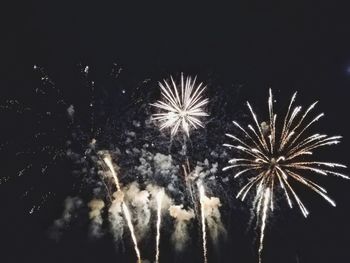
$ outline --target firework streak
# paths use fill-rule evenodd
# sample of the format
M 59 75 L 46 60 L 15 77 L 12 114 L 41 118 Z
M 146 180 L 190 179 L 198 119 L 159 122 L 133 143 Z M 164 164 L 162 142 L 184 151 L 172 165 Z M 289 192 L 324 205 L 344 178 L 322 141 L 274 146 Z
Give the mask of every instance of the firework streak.
M 205 194 L 203 185 L 199 185 L 200 202 L 201 206 L 201 222 L 202 230 L 203 248 L 203 254 L 204 262 L 207 263 L 207 257 L 206 232 L 205 212 L 205 204 L 204 206 L 205 200 Z
M 130 212 L 127 206 L 123 200 L 122 207 L 122 209 L 129 229 L 131 234 L 132 240 L 134 244 L 134 247 L 138 261 L 138 263 L 141 263 L 141 257 L 137 242 L 134 229 L 131 218 Z M 117 174 L 114 168 L 110 157 L 109 156 L 104 158 L 104 161 L 110 170 L 114 179 L 117 190 L 117 191 L 121 191 L 121 190 Z
M 164 190 L 163 189 L 158 192 L 156 197 L 157 205 L 157 228 L 156 245 L 156 255 L 155 262 L 158 263 L 159 261 L 159 252 L 160 236 L 161 218 L 162 201 L 163 201 L 164 194 Z

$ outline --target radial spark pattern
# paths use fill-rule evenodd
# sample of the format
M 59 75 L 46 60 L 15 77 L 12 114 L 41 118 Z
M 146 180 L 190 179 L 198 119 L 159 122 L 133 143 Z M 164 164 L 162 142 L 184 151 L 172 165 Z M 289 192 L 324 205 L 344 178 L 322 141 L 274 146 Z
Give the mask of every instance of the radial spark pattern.
M 204 127 L 201 117 L 210 116 L 205 112 L 204 107 L 209 101 L 208 99 L 203 97 L 203 91 L 207 88 L 202 86 L 202 83 L 196 86 L 196 78 L 186 77 L 186 81 L 181 74 L 181 81 L 180 85 L 177 85 L 171 76 L 171 84 L 164 80 L 164 83 L 159 82 L 159 87 L 160 85 L 162 99 L 151 105 L 157 108 L 160 112 L 152 115 L 152 119 L 158 121 L 160 124 L 160 130 L 167 129 L 167 128 L 171 129 L 171 136 L 175 135 L 179 132 L 184 132 L 189 138 L 190 130 L 192 129 L 196 129 L 200 127 Z
M 245 174 L 249 176 L 249 181 L 240 190 L 236 197 L 244 200 L 249 192 L 255 188 L 256 192 L 254 203 L 257 215 L 261 220 L 261 233 L 259 253 L 261 253 L 263 241 L 264 231 L 268 210 L 274 211 L 274 192 L 277 187 L 283 192 L 290 207 L 292 207 L 294 199 L 305 218 L 308 214 L 308 211 L 292 187 L 289 181 L 294 180 L 304 185 L 319 194 L 332 205 L 335 206 L 335 202 L 329 198 L 325 189 L 304 176 L 306 172 L 311 172 L 322 175 L 333 175 L 348 179 L 349 177 L 341 173 L 335 171 L 336 168 L 346 168 L 346 166 L 341 164 L 329 162 L 324 162 L 312 160 L 307 160 L 306 157 L 312 155 L 314 150 L 321 147 L 340 143 L 341 136 L 329 136 L 322 134 L 305 135 L 312 124 L 319 120 L 324 114 L 322 113 L 313 118 L 309 118 L 309 114 L 313 109 L 317 102 L 313 103 L 303 114 L 301 106 L 293 106 L 296 94 L 293 95 L 286 114 L 279 126 L 277 124 L 277 116 L 273 110 L 273 99 L 271 89 L 268 101 L 269 115 L 269 119 L 268 123 L 263 122 L 259 124 L 257 117 L 248 101 L 247 103 L 248 107 L 254 121 L 254 125 L 248 125 L 247 130 L 235 121 L 233 123 L 240 131 L 245 136 L 241 137 L 230 134 L 225 134 L 236 142 L 234 145 L 230 144 L 223 145 L 234 149 L 242 153 L 242 158 L 236 158 L 229 160 L 229 165 L 222 170 L 235 168 L 239 171 L 233 176 L 236 178 Z

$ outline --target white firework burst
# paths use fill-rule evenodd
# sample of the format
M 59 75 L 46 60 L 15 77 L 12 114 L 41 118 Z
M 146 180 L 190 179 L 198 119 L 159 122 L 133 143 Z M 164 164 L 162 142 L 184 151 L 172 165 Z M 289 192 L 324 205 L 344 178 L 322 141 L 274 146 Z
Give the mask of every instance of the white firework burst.
M 205 127 L 201 119 L 209 115 L 204 108 L 209 101 L 208 98 L 203 98 L 203 92 L 206 87 L 201 83 L 196 86 L 196 78 L 186 77 L 185 81 L 182 73 L 181 76 L 181 82 L 178 86 L 174 81 L 172 77 L 170 77 L 172 83 L 168 83 L 165 79 L 163 83 L 159 82 L 159 87 L 160 85 L 162 99 L 151 105 L 159 110 L 160 112 L 152 115 L 152 119 L 160 123 L 160 130 L 166 129 L 170 129 L 172 137 L 178 133 L 181 132 L 185 133 L 187 137 L 189 137 L 191 129 L 196 129 L 200 127 Z
M 312 151 L 320 147 L 337 144 L 340 142 L 341 136 L 329 136 L 318 133 L 306 136 L 303 136 L 310 126 L 320 119 L 324 114 L 322 113 L 307 121 L 309 114 L 315 106 L 317 102 L 313 103 L 302 115 L 301 106 L 297 106 L 292 109 L 293 103 L 296 96 L 296 92 L 292 97 L 286 114 L 280 126 L 276 127 L 277 116 L 273 110 L 273 101 L 272 92 L 270 89 L 268 102 L 269 112 L 269 123 L 264 122 L 260 125 L 251 105 L 247 102 L 248 107 L 254 121 L 254 125 L 248 125 L 247 129 L 243 128 L 241 125 L 234 121 L 233 123 L 245 137 L 240 137 L 230 134 L 225 134 L 230 138 L 234 140 L 236 144 L 224 144 L 224 146 L 237 150 L 243 154 L 242 158 L 234 158 L 229 161 L 229 165 L 222 170 L 226 170 L 234 168 L 239 170 L 233 177 L 236 178 L 245 174 L 249 175 L 249 181 L 240 190 L 237 195 L 237 198 L 245 199 L 247 195 L 255 186 L 256 192 L 254 202 L 257 216 L 261 219 L 261 233 L 259 252 L 259 260 L 261 260 L 261 253 L 263 246 L 263 240 L 268 211 L 274 209 L 274 192 L 278 185 L 285 196 L 288 203 L 291 208 L 293 204 L 292 200 L 295 200 L 305 218 L 309 213 L 292 187 L 289 181 L 294 180 L 306 186 L 320 195 L 334 207 L 336 203 L 328 197 L 327 192 L 324 188 L 304 176 L 305 172 L 311 172 L 323 175 L 333 175 L 348 179 L 347 175 L 334 171 L 335 168 L 346 168 L 346 166 L 341 164 L 330 162 L 323 162 L 311 160 L 305 160 L 305 157 L 312 155 Z

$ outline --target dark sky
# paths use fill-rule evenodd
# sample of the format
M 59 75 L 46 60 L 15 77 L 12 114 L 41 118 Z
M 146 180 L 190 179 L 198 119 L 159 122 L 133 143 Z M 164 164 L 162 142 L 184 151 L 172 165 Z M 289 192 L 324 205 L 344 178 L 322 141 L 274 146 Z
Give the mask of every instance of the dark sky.
M 196 5 L 174 2 L 167 4 L 134 3 L 126 6 L 115 1 L 110 4 L 71 1 L 67 3 L 47 1 L 27 3 L 14 5 L 5 10 L 1 43 L 1 103 L 12 95 L 25 99 L 34 82 L 33 65 L 41 65 L 72 98 L 79 99 L 80 93 L 71 83 L 78 63 L 89 64 L 97 81 L 107 76 L 114 62 L 120 64 L 126 72 L 125 83 L 133 83 L 147 78 L 158 79 L 181 72 L 196 74 L 202 79 L 214 79 L 220 88 L 229 93 L 235 87 L 241 87 L 240 97 L 234 106 L 244 110 L 244 102 L 248 99 L 260 108 L 265 107 L 268 89 L 272 87 L 281 103 L 287 103 L 294 90 L 299 92 L 298 102 L 308 105 L 315 100 L 320 100 L 320 109 L 327 114 L 321 125 L 324 132 L 331 134 L 341 134 L 345 137 L 341 145 L 335 147 L 326 155 L 349 166 L 350 132 L 348 123 L 350 76 L 350 19 L 347 6 L 334 4 L 330 1 L 297 4 L 291 0 L 289 4 L 283 3 L 251 5 L 235 3 L 228 5 L 200 3 Z M 310 218 L 304 220 L 296 209 L 270 222 L 266 246 L 266 262 L 348 262 L 348 249 L 350 242 L 349 182 L 334 178 L 328 178 L 324 182 L 330 194 L 337 202 L 337 208 L 332 208 L 315 195 L 307 196 L 311 211 Z M 112 243 L 105 239 L 95 244 L 87 242 L 83 233 L 72 230 L 58 246 L 47 239 L 47 227 L 60 213 L 63 197 L 52 202 L 53 208 L 45 208 L 41 215 L 30 217 L 23 212 L 24 206 L 19 198 L 14 198 L 10 192 L 21 192 L 15 183 L 0 189 L 4 204 L 1 215 L 0 262 L 49 262 L 53 257 L 62 262 L 95 262 L 99 260 L 119 262 Z M 222 262 L 255 262 L 256 247 L 244 233 L 234 229 L 229 234 L 233 236 L 219 251 Z M 5 119 L 3 124 L 7 136 L 21 136 L 24 130 L 11 131 L 10 120 Z M 16 162 L 5 164 L 7 173 Z M 238 245 L 240 238 L 245 246 Z

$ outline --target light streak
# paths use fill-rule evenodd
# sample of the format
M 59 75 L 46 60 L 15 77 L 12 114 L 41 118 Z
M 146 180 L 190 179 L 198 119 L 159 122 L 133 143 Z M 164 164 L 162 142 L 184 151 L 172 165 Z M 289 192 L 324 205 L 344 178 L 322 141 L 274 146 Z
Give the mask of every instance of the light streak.
M 204 263 L 207 263 L 207 246 L 206 242 L 207 242 L 206 234 L 206 230 L 205 213 L 205 204 L 204 206 L 205 198 L 205 194 L 203 185 L 200 184 L 199 187 L 200 200 L 201 208 L 201 222 L 202 230 L 203 248 L 203 253 Z
M 123 213 L 127 222 L 127 223 L 131 236 L 134 246 L 135 251 L 138 261 L 138 263 L 141 263 L 141 257 L 136 238 L 134 228 L 133 226 L 130 212 L 127 206 L 123 200 L 122 205 L 122 207 Z M 107 156 L 103 159 L 106 164 L 111 172 L 117 189 L 117 191 L 121 191 L 121 187 L 120 186 L 118 177 L 111 160 L 111 156 Z
M 158 263 L 159 261 L 159 254 L 160 236 L 161 221 L 162 211 L 162 203 L 164 195 L 164 191 L 163 189 L 158 192 L 156 197 L 157 205 L 157 228 L 156 245 L 156 255 L 155 262 Z

